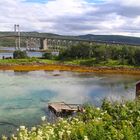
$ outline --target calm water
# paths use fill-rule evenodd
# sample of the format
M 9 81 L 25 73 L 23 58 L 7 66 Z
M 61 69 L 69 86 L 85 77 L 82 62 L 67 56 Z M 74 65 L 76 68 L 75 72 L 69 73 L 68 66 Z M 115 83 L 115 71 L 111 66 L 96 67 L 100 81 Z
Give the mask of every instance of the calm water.
M 27 52 L 27 55 L 30 57 L 42 57 L 42 52 Z M 13 53 L 11 52 L 3 52 L 1 53 L 0 51 L 0 58 L 1 60 L 3 56 L 8 57 L 13 57 Z M 0 47 L 0 50 L 9 50 L 13 51 L 16 49 L 13 47 Z M 25 48 L 21 48 L 21 50 L 25 50 Z
M 86 74 L 66 72 L 60 72 L 60 76 L 53 76 L 53 72 L 41 71 L 24 72 L 4 71 L 0 71 L 0 129 L 0 133 L 5 134 L 9 134 L 15 131 L 19 125 L 33 126 L 40 123 L 41 117 L 47 114 L 45 110 L 48 102 L 57 101 L 64 101 L 68 103 L 85 103 L 89 102 L 98 106 L 101 104 L 102 99 L 106 97 L 112 100 L 131 99 L 135 99 L 135 84 L 140 78 L 140 76 L 115 75 L 93 74 Z

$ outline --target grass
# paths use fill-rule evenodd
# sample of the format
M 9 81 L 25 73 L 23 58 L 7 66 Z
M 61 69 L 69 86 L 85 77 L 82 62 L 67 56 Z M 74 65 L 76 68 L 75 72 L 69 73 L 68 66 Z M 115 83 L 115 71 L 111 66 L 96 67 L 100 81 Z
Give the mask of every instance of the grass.
M 3 59 L 5 60 L 1 59 L 0 60 L 0 64 L 31 64 L 40 63 L 49 64 L 53 64 L 57 62 L 56 60 L 41 59 L 36 58 L 30 58 L 26 59 Z
M 25 59 L 0 59 L 0 63 L 1 65 L 12 64 L 62 64 L 71 65 L 86 66 L 94 66 L 92 67 L 96 66 L 99 67 L 103 66 L 112 67 L 120 67 L 131 68 L 135 68 L 135 67 L 139 68 L 140 66 L 134 66 L 126 64 L 121 64 L 120 61 L 116 60 L 112 60 L 110 59 L 105 61 L 101 61 L 97 62 L 98 61 L 94 58 L 86 59 L 79 59 L 65 60 L 61 61 L 63 60 L 51 60 L 47 59 L 33 58 L 29 58 Z
M 121 62 L 117 60 L 112 60 L 110 59 L 105 61 L 101 61 L 97 62 L 98 61 L 94 58 L 89 58 L 91 59 L 83 59 L 69 60 L 63 61 L 64 64 L 76 65 L 87 66 L 97 66 L 102 67 L 100 66 L 115 67 L 121 67 L 132 68 L 136 67 L 136 66 L 125 64 L 121 64 Z

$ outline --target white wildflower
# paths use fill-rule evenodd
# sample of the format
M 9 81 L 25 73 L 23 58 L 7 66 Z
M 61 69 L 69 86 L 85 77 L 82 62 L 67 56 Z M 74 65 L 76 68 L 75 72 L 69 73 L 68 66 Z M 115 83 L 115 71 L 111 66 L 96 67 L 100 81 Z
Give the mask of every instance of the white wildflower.
M 71 132 L 72 131 L 67 130 L 66 133 L 67 131 L 68 136 L 70 136 Z
M 54 129 L 50 129 L 50 134 L 53 135 L 54 133 Z
M 78 122 L 79 121 L 78 118 L 74 118 L 73 120 Z
M 88 137 L 89 136 L 84 136 L 84 140 L 89 140 Z
M 68 126 L 64 126 L 65 130 L 67 127 Z
M 40 120 L 45 121 L 46 120 L 46 116 L 44 116 L 40 118 L 42 119 Z
M 47 123 L 47 125 L 50 125 L 50 123 Z
M 95 109 L 100 110 L 99 106 L 98 108 Z
M 104 114 L 104 112 L 100 114 L 103 116 Z
M 47 140 L 49 140 L 50 137 L 49 136 L 46 132 L 45 135 L 45 136 Z
M 108 112 L 106 111 L 103 113 L 106 114 Z
M 32 131 L 36 131 L 36 127 L 32 127 L 31 130 Z
M 2 140 L 7 140 L 8 138 L 6 136 L 2 136 Z
M 21 131 L 22 130 L 25 130 L 25 126 L 20 126 Z
M 99 117 L 98 119 L 97 117 L 97 120 L 101 120 L 103 119 Z
M 62 139 L 63 133 L 64 132 L 60 131 L 58 133 L 60 139 Z
M 38 130 L 38 134 L 41 135 L 43 134 L 41 130 Z
M 37 140 L 43 140 L 43 138 L 42 137 L 38 135 L 37 138 Z
M 12 140 L 17 140 L 17 136 L 16 138 L 14 134 L 12 136 Z

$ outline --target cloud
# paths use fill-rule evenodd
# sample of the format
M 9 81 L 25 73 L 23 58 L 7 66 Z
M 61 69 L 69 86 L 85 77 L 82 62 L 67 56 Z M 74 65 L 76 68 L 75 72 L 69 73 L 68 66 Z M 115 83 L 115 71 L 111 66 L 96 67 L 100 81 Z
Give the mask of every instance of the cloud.
M 139 0 L 99 0 L 101 1 L 93 0 L 49 0 L 47 1 L 43 0 L 43 2 L 38 0 L 36 2 L 24 0 L 0 0 L 0 7 L 1 10 L 0 15 L 0 30 L 5 30 L 9 31 L 13 30 L 13 24 L 20 24 L 21 30 L 28 31 L 50 32 L 55 33 L 72 35 L 93 33 L 91 34 L 117 34 L 128 35 L 139 36 L 140 26 L 140 4 Z

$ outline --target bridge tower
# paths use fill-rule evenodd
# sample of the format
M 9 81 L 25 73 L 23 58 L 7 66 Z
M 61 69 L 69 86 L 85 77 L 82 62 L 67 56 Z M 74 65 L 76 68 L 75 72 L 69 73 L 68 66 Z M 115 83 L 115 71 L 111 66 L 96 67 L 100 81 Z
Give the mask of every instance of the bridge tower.
M 48 39 L 46 38 L 41 38 L 40 41 L 40 49 L 47 50 L 48 48 Z
M 19 25 L 15 24 L 14 27 L 15 37 L 16 35 L 15 44 L 15 49 L 18 50 L 16 49 L 20 50 L 21 46 L 20 48 L 20 41 L 21 43 L 20 38 L 20 29 Z

